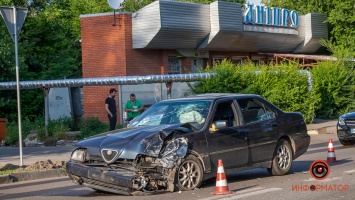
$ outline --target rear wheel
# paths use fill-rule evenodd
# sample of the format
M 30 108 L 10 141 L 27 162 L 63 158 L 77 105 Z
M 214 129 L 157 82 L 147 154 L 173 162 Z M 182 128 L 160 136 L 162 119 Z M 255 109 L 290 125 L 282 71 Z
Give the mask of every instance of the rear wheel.
M 188 155 L 182 162 L 178 168 L 176 172 L 176 183 L 177 189 L 183 191 L 192 190 L 199 187 L 201 185 L 203 178 L 203 170 L 202 165 L 199 159 L 196 157 L 192 155 Z
M 341 140 L 339 138 L 339 142 L 344 146 L 349 146 L 354 145 L 355 141 L 351 141 Z
M 272 164 L 271 168 L 268 168 L 268 172 L 272 175 L 274 175 L 278 176 L 287 174 L 290 170 L 292 165 L 293 159 L 293 153 L 291 146 L 288 141 L 287 141 L 283 139 L 278 142 L 275 150 L 272 162 Z

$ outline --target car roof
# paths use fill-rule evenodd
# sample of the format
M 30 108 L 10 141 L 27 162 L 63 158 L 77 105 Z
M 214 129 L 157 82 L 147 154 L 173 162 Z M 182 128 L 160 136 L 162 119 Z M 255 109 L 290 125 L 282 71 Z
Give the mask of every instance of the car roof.
M 259 95 L 253 94 L 245 94 L 227 93 L 206 93 L 202 94 L 196 94 L 185 97 L 174 99 L 170 99 L 164 100 L 164 102 L 171 101 L 182 101 L 199 100 L 215 100 L 224 98 L 249 97 L 260 97 Z

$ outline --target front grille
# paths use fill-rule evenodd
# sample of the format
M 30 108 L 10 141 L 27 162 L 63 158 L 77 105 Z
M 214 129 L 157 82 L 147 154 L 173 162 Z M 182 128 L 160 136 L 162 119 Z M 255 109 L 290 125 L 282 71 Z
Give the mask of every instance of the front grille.
M 350 119 L 352 120 L 346 120 L 345 122 L 347 126 L 351 127 L 355 127 L 355 119 Z
M 120 152 L 119 152 L 116 150 L 107 149 L 103 149 L 101 152 L 102 156 L 105 161 L 105 162 L 110 163 L 114 162 L 117 157 L 118 157 Z

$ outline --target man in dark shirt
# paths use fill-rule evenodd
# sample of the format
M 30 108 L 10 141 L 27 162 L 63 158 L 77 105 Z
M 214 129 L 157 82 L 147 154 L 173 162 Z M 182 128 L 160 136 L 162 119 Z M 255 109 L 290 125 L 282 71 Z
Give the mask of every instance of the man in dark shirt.
M 106 98 L 105 103 L 105 108 L 108 114 L 108 117 L 110 125 L 110 131 L 113 130 L 115 130 L 116 126 L 117 119 L 116 108 L 115 95 L 116 97 L 117 90 L 113 88 L 111 88 L 109 92 L 110 92 L 110 95 Z

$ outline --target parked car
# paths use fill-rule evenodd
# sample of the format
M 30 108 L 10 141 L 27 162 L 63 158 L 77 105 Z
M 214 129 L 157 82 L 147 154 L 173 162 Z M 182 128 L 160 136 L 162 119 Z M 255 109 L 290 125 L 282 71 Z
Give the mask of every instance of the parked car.
M 153 193 L 159 191 L 192 190 L 200 186 L 203 180 L 216 176 L 218 165 L 218 160 L 222 159 L 226 173 L 255 168 L 266 168 L 273 175 L 285 175 L 290 171 L 293 160 L 307 151 L 310 141 L 310 137 L 307 133 L 306 125 L 300 112 L 284 112 L 258 95 L 240 94 L 202 94 L 178 99 L 164 100 L 153 105 L 142 114 L 131 122 L 129 127 L 101 134 L 77 143 L 77 147 L 73 152 L 70 159 L 66 164 L 66 172 L 75 183 L 98 190 L 127 195 L 137 195 L 141 193 Z
M 346 146 L 355 144 L 355 112 L 351 112 L 340 116 L 338 119 L 337 128 L 337 135 L 339 140 L 342 145 Z

